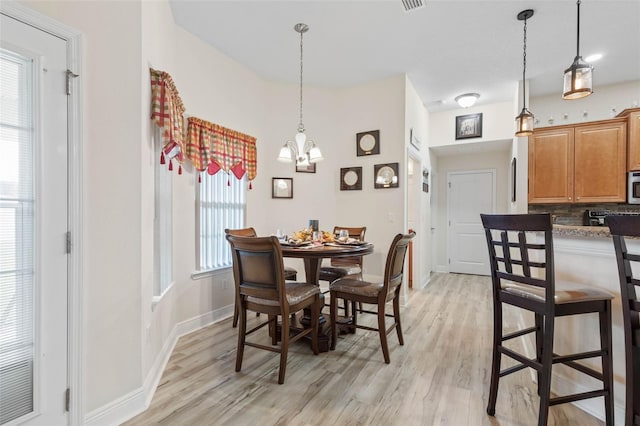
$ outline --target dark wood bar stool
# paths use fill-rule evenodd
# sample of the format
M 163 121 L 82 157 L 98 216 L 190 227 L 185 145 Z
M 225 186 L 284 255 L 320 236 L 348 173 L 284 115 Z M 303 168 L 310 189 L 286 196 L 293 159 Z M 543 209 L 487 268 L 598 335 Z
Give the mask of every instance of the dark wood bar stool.
M 547 214 L 499 215 L 482 215 L 481 217 L 485 232 L 489 254 L 493 287 L 494 329 L 491 380 L 487 414 L 494 416 L 499 378 L 528 367 L 536 370 L 538 379 L 538 393 L 540 397 L 538 426 L 543 426 L 547 424 L 549 406 L 590 398 L 604 396 L 606 425 L 614 426 L 613 386 L 611 304 L 612 294 L 592 288 L 555 284 L 551 215 Z M 600 336 L 600 349 L 573 354 L 559 355 L 553 352 L 554 325 L 556 317 L 593 313 L 599 314 Z M 550 398 L 552 364 L 562 364 L 601 381 L 602 388 L 587 392 Z M 503 303 L 534 313 L 535 326 L 505 334 L 503 330 L 502 317 Z M 536 357 L 532 359 L 504 345 L 506 341 L 535 332 Z M 593 369 L 575 361 L 597 357 L 601 358 L 602 372 Z M 501 371 L 500 366 L 502 354 L 516 360 L 519 364 Z
M 253 227 L 247 227 L 249 228 L 233 229 L 225 229 L 225 234 L 229 235 L 249 237 L 257 237 L 257 233 Z M 285 266 L 285 279 L 295 281 L 297 278 L 297 270 L 291 267 Z M 236 299 L 234 306 L 234 313 L 232 325 L 233 328 L 237 327 L 239 316 L 238 302 Z
M 632 264 L 636 269 L 636 274 L 640 269 L 640 250 L 631 253 L 627 248 L 626 237 L 640 238 L 640 216 L 607 216 L 606 221 L 612 235 L 618 267 L 621 294 L 624 330 L 625 354 L 626 399 L 625 410 L 625 426 L 640 426 L 640 301 L 638 297 L 640 293 L 640 275 L 634 275 Z

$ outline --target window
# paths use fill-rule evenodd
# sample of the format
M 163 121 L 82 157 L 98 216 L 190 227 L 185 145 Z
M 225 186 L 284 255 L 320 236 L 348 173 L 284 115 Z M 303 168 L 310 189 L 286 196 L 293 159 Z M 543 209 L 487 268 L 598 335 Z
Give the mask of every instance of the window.
M 243 228 L 245 223 L 246 205 L 246 177 L 240 180 L 223 172 L 219 172 L 212 176 L 206 173 L 202 173 L 200 184 L 196 184 L 197 197 L 198 249 L 198 262 L 197 269 L 201 271 L 212 270 L 231 266 L 232 262 L 229 244 L 226 240 L 224 230 L 228 228 L 232 229 Z
M 0 408 L 0 425 L 31 412 L 33 408 L 34 352 L 34 332 L 36 325 L 34 315 L 34 193 L 33 182 L 34 166 L 33 162 L 34 124 L 31 112 L 33 108 L 32 60 L 0 48 L 0 144 L 2 151 L 0 158 Z
M 173 196 L 172 179 L 172 172 L 168 170 L 167 164 L 160 164 L 159 160 L 162 149 L 161 129 L 154 125 L 154 146 L 156 162 L 155 163 L 155 175 L 154 230 L 154 297 L 159 298 L 169 288 L 172 282 L 172 251 L 173 243 L 172 234 L 173 230 L 172 217 L 172 200 Z

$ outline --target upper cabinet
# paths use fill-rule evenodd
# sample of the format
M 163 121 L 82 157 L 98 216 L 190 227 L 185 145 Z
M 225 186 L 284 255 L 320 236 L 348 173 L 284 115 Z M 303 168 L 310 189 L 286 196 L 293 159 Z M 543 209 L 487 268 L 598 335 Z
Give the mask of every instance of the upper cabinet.
M 555 203 L 581 203 L 624 202 L 626 198 L 627 144 L 627 118 L 616 118 L 611 120 L 580 124 L 536 129 L 533 135 L 529 137 L 529 191 L 528 200 L 530 204 Z
M 628 109 L 623 111 L 620 116 L 628 118 L 628 171 L 636 171 L 640 170 L 640 108 L 636 108 L 634 109 Z

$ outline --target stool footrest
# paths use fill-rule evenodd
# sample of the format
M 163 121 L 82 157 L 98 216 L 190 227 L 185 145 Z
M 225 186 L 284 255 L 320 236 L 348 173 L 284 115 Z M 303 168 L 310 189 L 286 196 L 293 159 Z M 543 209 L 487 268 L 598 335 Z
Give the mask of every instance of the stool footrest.
M 610 391 L 604 390 L 596 390 L 598 391 L 593 391 L 576 394 L 552 398 L 548 401 L 550 406 L 576 401 L 586 399 L 608 395 Z

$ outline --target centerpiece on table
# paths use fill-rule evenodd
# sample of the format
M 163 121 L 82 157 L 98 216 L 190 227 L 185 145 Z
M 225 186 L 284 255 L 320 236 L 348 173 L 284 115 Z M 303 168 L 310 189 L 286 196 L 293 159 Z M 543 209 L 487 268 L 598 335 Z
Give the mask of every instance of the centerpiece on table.
M 313 235 L 314 231 L 310 228 L 305 228 L 301 230 L 293 232 L 293 235 L 288 238 L 288 242 L 295 244 L 299 244 L 305 242 L 310 242 L 314 241 Z M 333 242 L 335 241 L 335 236 L 333 233 L 321 230 L 322 231 L 318 231 L 321 236 L 322 243 Z

